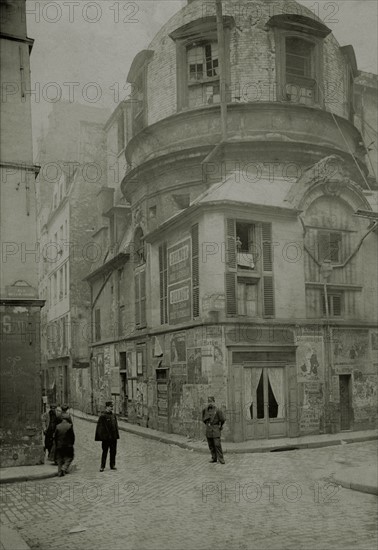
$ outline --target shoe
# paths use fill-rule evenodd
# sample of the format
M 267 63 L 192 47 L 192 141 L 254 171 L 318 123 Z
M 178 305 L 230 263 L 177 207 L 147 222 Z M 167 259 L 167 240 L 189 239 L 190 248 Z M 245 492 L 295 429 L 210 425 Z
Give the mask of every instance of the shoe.
M 61 472 L 58 472 L 58 477 L 64 477 L 64 475 L 65 475 L 63 471 L 59 471 Z
M 100 472 L 103 472 L 105 468 L 100 468 Z
M 221 464 L 225 464 L 225 462 L 222 458 L 222 460 L 219 460 L 220 465 Z
M 114 466 L 114 467 L 109 468 L 112 470 L 116 470 L 118 469 Z
M 210 463 L 218 463 L 216 462 L 218 461 L 213 459 L 208 462 Z

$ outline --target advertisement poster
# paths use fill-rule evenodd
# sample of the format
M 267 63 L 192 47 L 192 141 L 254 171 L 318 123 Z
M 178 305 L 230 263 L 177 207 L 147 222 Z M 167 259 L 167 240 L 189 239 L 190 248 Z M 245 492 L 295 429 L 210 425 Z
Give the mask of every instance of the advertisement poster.
M 176 244 L 168 249 L 168 298 L 169 320 L 171 324 L 175 324 L 187 321 L 191 319 L 191 255 L 190 251 L 191 243 L 189 238 Z

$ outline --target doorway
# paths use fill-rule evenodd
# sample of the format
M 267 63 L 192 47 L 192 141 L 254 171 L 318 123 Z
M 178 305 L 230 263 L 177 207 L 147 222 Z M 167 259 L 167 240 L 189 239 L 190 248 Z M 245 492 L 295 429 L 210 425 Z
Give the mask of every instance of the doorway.
M 339 375 L 339 384 L 340 406 L 340 427 L 341 431 L 346 431 L 351 429 L 352 417 L 351 394 L 351 374 L 345 375 Z
M 287 433 L 287 419 L 286 412 L 287 408 L 285 367 L 281 366 L 271 366 L 267 367 L 244 367 L 244 403 L 245 435 L 246 439 L 257 439 L 281 437 L 286 437 Z

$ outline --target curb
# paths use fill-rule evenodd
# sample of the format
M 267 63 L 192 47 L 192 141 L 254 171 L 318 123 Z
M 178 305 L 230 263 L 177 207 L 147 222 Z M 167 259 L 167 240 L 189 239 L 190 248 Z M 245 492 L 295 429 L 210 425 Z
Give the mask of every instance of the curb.
M 349 489 L 364 493 L 376 495 L 378 496 L 378 486 L 373 486 L 360 483 L 353 482 L 349 482 L 347 481 L 334 478 L 334 483 L 343 487 Z
M 57 477 L 57 473 L 55 470 L 53 473 L 33 474 L 25 474 L 20 476 L 10 477 L 3 479 L 0 478 L 0 484 L 12 483 L 19 482 L 34 480 L 39 480 L 46 479 L 54 477 Z

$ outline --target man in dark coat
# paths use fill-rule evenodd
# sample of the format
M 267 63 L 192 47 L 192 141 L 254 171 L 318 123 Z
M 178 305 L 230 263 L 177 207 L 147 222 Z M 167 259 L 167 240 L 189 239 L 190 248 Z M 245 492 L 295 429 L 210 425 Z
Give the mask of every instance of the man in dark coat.
M 58 465 L 58 476 L 61 477 L 67 473 L 70 465 L 74 457 L 74 448 L 75 436 L 72 423 L 68 421 L 68 419 L 63 417 L 56 427 L 54 435 L 55 447 L 55 454 Z
M 45 432 L 45 448 L 48 453 L 48 459 L 54 462 L 54 452 L 53 448 L 54 440 L 54 435 L 56 427 L 58 423 L 58 419 L 56 413 L 56 405 L 51 403 L 50 408 L 48 415 L 48 424 L 47 428 Z
M 216 407 L 214 402 L 210 402 L 208 406 L 203 409 L 202 414 L 202 419 L 206 426 L 206 435 L 212 458 L 210 462 L 214 463 L 218 462 L 225 465 L 221 443 L 221 432 L 225 419 L 221 410 Z
M 115 460 L 117 449 L 117 441 L 119 438 L 119 433 L 117 419 L 113 412 L 113 402 L 108 400 L 105 404 L 105 411 L 101 413 L 97 423 L 95 437 L 95 441 L 102 441 L 102 454 L 100 472 L 104 471 L 107 458 L 108 450 L 110 450 L 110 469 L 116 470 L 115 464 Z

